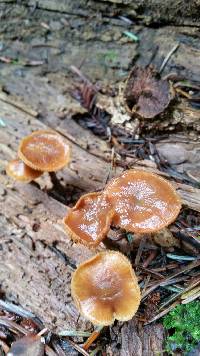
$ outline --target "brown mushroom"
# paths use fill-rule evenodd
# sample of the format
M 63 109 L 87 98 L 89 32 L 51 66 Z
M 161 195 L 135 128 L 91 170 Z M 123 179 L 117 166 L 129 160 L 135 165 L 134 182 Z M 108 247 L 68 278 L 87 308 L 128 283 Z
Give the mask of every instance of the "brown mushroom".
M 173 186 L 166 180 L 155 174 L 140 170 L 129 170 L 124 172 L 121 176 L 112 180 L 107 186 L 104 192 L 115 211 L 113 223 L 130 232 L 145 233 L 155 232 L 167 226 L 175 220 L 181 209 L 181 201 Z
M 129 75 L 124 92 L 124 98 L 125 104 L 127 111 L 131 114 L 137 114 L 141 118 L 153 118 L 164 111 L 168 106 L 173 97 L 172 91 L 168 81 L 161 79 L 159 74 L 152 65 L 146 68 L 134 66 Z
M 96 325 L 109 325 L 113 323 L 115 319 L 122 321 L 130 320 L 136 312 L 140 303 L 140 289 L 138 285 L 137 278 L 128 259 L 121 253 L 113 251 L 107 251 L 99 253 L 90 259 L 79 265 L 72 278 L 71 286 L 72 296 L 78 309 L 82 315 Z
M 67 215 L 64 219 L 65 228 L 70 235 L 72 239 L 76 241 L 92 247 L 97 246 L 103 239 L 106 235 L 110 227 L 114 212 L 106 197 L 102 193 L 98 193 L 94 192 L 82 196 L 78 201 L 74 207 L 70 209 Z
M 8 175 L 16 180 L 28 183 L 29 182 L 33 180 L 34 180 L 40 176 L 41 176 L 42 172 L 40 171 L 35 170 L 26 165 L 24 162 L 18 159 L 13 159 L 7 164 L 6 171 L 7 175 Z
M 18 151 L 18 156 L 25 164 L 33 169 L 38 170 L 44 172 L 54 172 L 62 168 L 69 162 L 70 156 L 70 150 L 69 145 L 66 144 L 60 135 L 53 131 L 49 130 L 40 130 L 32 133 L 31 135 L 27 136 L 21 140 Z

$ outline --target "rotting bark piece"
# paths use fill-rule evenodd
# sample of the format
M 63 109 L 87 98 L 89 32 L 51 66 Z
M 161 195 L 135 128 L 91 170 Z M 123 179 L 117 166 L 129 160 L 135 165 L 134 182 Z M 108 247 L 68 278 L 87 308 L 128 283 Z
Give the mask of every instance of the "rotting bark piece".
M 165 111 L 173 97 L 172 93 L 170 89 L 170 85 L 168 81 L 161 79 L 158 72 L 151 66 L 145 68 L 137 66 L 134 66 L 129 75 L 124 92 L 124 99 L 127 110 L 131 115 L 137 114 L 140 118 L 147 119 L 151 119 Z
M 40 171 L 35 170 L 26 165 L 24 162 L 19 159 L 13 159 L 15 160 L 11 160 L 7 165 L 6 170 L 7 175 L 15 179 L 16 180 L 26 183 L 30 182 L 41 176 L 42 172 Z
M 113 251 L 105 251 L 98 254 L 90 259 L 79 265 L 72 278 L 71 291 L 72 289 L 72 295 L 76 305 L 81 314 L 88 319 L 95 325 L 111 325 L 115 319 L 122 321 L 130 320 L 135 314 L 139 306 L 141 298 L 140 295 L 140 290 L 136 276 L 128 259 L 121 253 Z
M 67 215 L 64 219 L 65 228 L 72 238 L 76 241 L 84 244 L 88 246 L 93 247 L 97 246 L 105 237 L 110 227 L 111 222 L 114 214 L 114 211 L 108 201 L 104 194 L 94 192 L 82 196 L 78 201 L 74 207 L 70 209 L 69 213 Z
M 127 231 L 139 233 L 149 233 L 158 231 L 167 226 L 175 220 L 179 213 L 181 208 L 181 201 L 173 186 L 166 180 L 155 174 L 141 170 L 127 170 L 120 176 L 110 181 L 104 191 L 104 192 L 113 208 L 116 211 L 112 222 L 116 225 L 119 226 Z
M 22 139 L 19 146 L 18 153 L 19 158 L 27 165 L 33 169 L 37 170 L 50 172 L 56 171 L 66 166 L 69 161 L 70 157 L 70 147 L 64 141 L 61 135 L 58 134 L 52 130 L 39 130 L 34 132 L 30 135 Z

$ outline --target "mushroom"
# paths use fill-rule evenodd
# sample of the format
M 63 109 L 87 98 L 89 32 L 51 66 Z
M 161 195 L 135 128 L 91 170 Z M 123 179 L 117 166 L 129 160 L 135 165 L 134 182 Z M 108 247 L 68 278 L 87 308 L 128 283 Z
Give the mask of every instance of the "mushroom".
M 149 119 L 153 118 L 164 111 L 168 106 L 173 97 L 173 93 L 167 80 L 161 79 L 159 74 L 152 65 L 146 68 L 134 66 L 129 75 L 124 92 L 124 96 L 125 106 L 130 115 L 136 114 L 141 118 L 145 119 Z
M 124 172 L 121 176 L 112 180 L 107 186 L 104 191 L 105 195 L 115 211 L 113 223 L 128 231 L 138 233 L 149 233 L 158 231 L 167 226 L 175 220 L 179 213 L 181 208 L 181 201 L 173 186 L 166 180 L 155 174 L 146 171 L 138 170 L 129 170 Z
M 64 219 L 64 224 L 67 231 L 72 239 L 88 246 L 95 247 L 103 240 L 107 233 L 110 227 L 114 212 L 105 195 L 101 193 L 94 192 L 94 193 L 85 194 L 80 198 L 74 207 L 70 209 L 68 213 Z
M 6 171 L 8 175 L 17 180 L 25 182 L 29 182 L 37 178 L 44 172 L 49 172 L 50 174 L 54 174 L 54 172 L 62 168 L 69 162 L 70 156 L 70 150 L 69 146 L 65 143 L 60 135 L 53 131 L 49 130 L 38 130 L 27 136 L 22 139 L 19 145 L 18 154 L 19 159 L 16 159 L 9 162 L 6 168 Z M 50 177 L 55 180 L 54 176 Z
M 54 172 L 62 168 L 69 162 L 70 156 L 70 150 L 69 146 L 65 143 L 60 135 L 53 131 L 47 130 L 40 130 L 36 131 L 22 139 L 19 146 L 18 153 L 19 158 L 27 165 L 33 169 L 38 170 L 44 172 Z
M 83 316 L 91 321 L 95 325 L 111 325 L 115 319 L 122 321 L 130 320 L 135 314 L 139 306 L 141 298 L 140 294 L 140 290 L 136 276 L 130 262 L 122 253 L 114 251 L 106 251 L 99 253 L 90 259 L 79 265 L 72 278 L 71 287 L 72 296 L 78 309 Z
M 26 165 L 24 162 L 18 159 L 12 159 L 8 164 L 6 168 L 6 171 L 7 175 L 8 175 L 16 180 L 28 183 L 29 182 L 33 180 L 34 180 L 40 176 L 41 176 L 42 172 L 40 171 L 35 170 Z

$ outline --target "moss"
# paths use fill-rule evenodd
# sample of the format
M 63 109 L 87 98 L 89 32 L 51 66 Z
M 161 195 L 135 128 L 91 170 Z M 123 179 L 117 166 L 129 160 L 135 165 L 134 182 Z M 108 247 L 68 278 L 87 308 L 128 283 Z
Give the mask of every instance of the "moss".
M 190 351 L 197 345 L 200 340 L 200 301 L 195 301 L 184 305 L 179 305 L 166 316 L 164 317 L 163 322 L 164 327 L 169 331 L 169 335 L 167 338 L 165 347 L 167 352 L 171 355 L 175 350 L 180 349 L 183 353 L 185 355 Z

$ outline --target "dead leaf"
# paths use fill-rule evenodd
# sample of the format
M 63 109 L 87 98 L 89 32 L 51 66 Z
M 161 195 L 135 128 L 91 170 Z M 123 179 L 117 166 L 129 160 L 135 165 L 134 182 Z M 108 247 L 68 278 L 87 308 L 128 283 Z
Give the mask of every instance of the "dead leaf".
M 173 96 L 170 89 L 170 86 L 167 80 L 162 80 L 160 77 L 158 72 L 151 66 L 146 68 L 135 66 L 131 71 L 127 80 L 126 86 L 124 92 L 124 98 L 128 113 L 137 114 L 141 118 L 153 118 L 164 111 L 168 106 Z
M 8 356 L 43 356 L 44 354 L 44 343 L 41 342 L 41 336 L 35 335 L 28 335 L 14 342 L 11 347 L 10 351 L 8 354 Z

